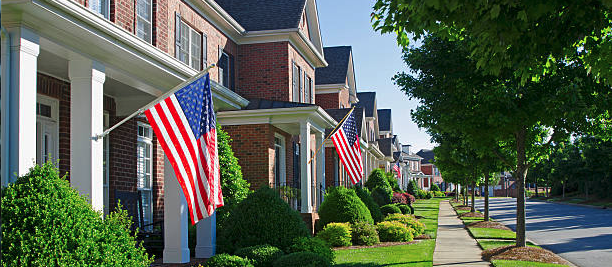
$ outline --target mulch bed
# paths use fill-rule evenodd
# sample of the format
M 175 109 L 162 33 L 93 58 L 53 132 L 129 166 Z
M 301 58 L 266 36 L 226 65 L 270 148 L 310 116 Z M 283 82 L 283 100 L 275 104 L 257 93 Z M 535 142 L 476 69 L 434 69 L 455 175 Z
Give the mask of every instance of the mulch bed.
M 545 249 L 530 247 L 517 247 L 513 245 L 490 249 L 483 251 L 482 255 L 484 259 L 488 261 L 495 260 L 509 260 L 528 261 L 537 262 L 558 264 L 571 265 L 569 262 L 550 251 Z
M 483 221 L 478 221 L 480 222 L 474 222 L 467 225 L 467 227 L 478 228 L 488 228 L 495 229 L 508 230 L 512 230 L 499 222 Z
M 483 217 L 485 216 L 481 213 L 477 212 L 466 212 L 468 213 L 464 213 L 458 217 L 461 217 L 459 218 L 468 217 Z
M 421 235 L 420 235 L 416 237 L 413 238 L 416 240 L 427 239 L 431 239 L 431 236 L 427 234 L 423 234 Z
M 408 242 L 382 242 L 378 244 L 371 246 L 355 246 L 341 247 L 337 247 L 333 249 L 335 250 L 339 250 L 356 249 L 371 248 L 382 247 L 395 246 L 402 245 L 406 245 L 418 243 L 418 241 L 412 241 Z
M 467 206 L 458 206 L 457 205 L 456 210 L 471 210 L 471 207 Z
M 185 267 L 198 266 L 199 264 L 204 265 L 207 260 L 208 259 L 203 259 L 191 257 L 189 263 L 163 263 L 163 259 L 161 257 L 156 259 L 155 260 L 150 266 L 151 267 Z

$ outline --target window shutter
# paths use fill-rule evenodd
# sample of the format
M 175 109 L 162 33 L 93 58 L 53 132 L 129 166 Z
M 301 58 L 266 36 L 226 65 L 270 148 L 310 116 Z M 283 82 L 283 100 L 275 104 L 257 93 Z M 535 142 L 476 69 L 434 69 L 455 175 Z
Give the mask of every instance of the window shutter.
M 178 60 L 180 51 L 181 45 L 181 22 L 181 18 L 180 13 L 176 12 L 175 15 L 175 56 Z
M 314 87 L 313 80 L 311 79 L 309 79 L 309 84 L 310 98 L 310 102 L 311 104 L 315 104 L 315 100 L 314 97 L 315 91 L 313 87 Z
M 202 59 L 203 69 L 207 67 L 208 67 L 207 58 L 207 36 L 204 34 L 202 34 L 202 46 L 201 44 L 202 50 Z
M 229 55 L 229 76 L 230 82 L 229 80 L 230 89 L 233 91 L 235 91 L 235 73 L 234 56 L 230 54 Z

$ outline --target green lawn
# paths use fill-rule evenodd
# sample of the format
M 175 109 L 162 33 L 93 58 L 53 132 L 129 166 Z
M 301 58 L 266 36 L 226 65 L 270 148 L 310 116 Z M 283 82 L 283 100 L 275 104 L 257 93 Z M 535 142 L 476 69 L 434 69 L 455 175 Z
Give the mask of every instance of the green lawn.
M 501 260 L 493 260 L 492 262 L 495 267 L 554 267 L 567 266 L 565 265 L 553 264 L 547 263 L 531 262 L 527 261 L 523 261 Z
M 419 266 L 430 267 L 433 263 L 433 254 L 435 247 L 435 239 L 421 240 L 415 244 L 396 246 L 371 248 L 344 250 L 338 250 L 336 258 L 336 266 L 364 267 L 385 266 Z M 439 207 L 440 202 L 450 198 L 434 198 L 426 200 L 418 200 L 412 205 L 415 209 L 415 215 L 423 217 L 419 220 L 425 224 L 426 228 L 425 234 L 429 235 L 434 239 L 437 232 L 437 223 Z
M 509 230 L 494 229 L 488 228 L 470 228 L 472 227 L 468 228 L 468 229 L 475 239 L 515 239 L 516 235 L 513 231 Z
M 419 266 L 428 267 L 432 266 L 433 257 L 433 253 L 435 246 L 435 239 L 423 240 L 416 244 L 396 246 L 348 250 L 338 250 L 336 258 L 336 266 L 366 267 L 383 266 Z
M 477 241 L 480 246 L 483 250 L 486 250 L 490 249 L 504 246 L 513 245 L 515 244 L 515 241 L 507 241 L 495 240 L 477 239 Z M 530 242 L 528 242 L 528 246 L 540 248 L 541 247 L 537 246 Z

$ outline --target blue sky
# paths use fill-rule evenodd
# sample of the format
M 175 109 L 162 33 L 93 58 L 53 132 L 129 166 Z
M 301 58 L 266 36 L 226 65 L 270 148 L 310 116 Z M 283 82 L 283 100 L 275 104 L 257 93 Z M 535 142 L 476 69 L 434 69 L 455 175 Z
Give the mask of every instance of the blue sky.
M 407 67 L 402 60 L 401 48 L 397 46 L 395 35 L 388 34 L 382 35 L 372 29 L 370 21 L 374 1 L 352 0 L 319 0 L 317 2 L 321 32 L 324 46 L 333 46 L 348 45 L 352 46 L 357 88 L 358 92 L 375 91 L 377 95 L 377 104 L 379 109 L 392 108 L 393 131 L 399 136 L 402 143 L 412 145 L 412 151 L 415 152 L 423 148 L 432 148 L 429 135 L 424 131 L 419 130 L 417 125 L 410 119 L 410 110 L 416 108 L 418 102 L 409 100 L 407 96 L 397 88 L 391 79 L 395 74 L 401 71 L 408 71 Z

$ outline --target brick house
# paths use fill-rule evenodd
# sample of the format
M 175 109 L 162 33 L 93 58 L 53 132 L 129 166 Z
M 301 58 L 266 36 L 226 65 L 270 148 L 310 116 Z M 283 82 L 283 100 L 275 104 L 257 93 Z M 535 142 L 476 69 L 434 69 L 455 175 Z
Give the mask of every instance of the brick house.
M 426 176 L 421 179 L 417 183 L 421 189 L 425 190 L 429 190 L 432 184 L 436 184 L 443 190 L 446 188 L 442 184 L 444 181 L 442 177 L 438 168 L 433 163 L 434 158 L 434 154 L 433 150 L 427 149 L 422 149 L 415 154 L 421 157 L 421 172 Z

